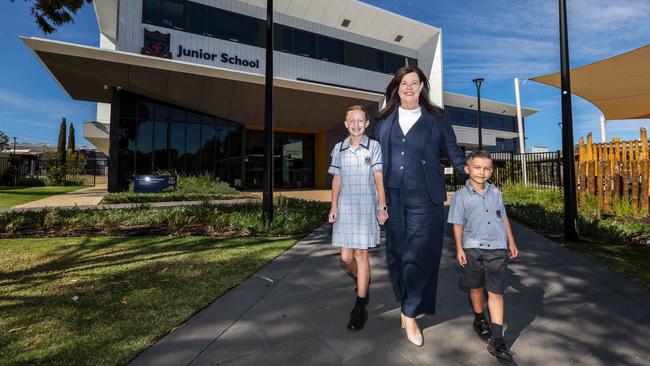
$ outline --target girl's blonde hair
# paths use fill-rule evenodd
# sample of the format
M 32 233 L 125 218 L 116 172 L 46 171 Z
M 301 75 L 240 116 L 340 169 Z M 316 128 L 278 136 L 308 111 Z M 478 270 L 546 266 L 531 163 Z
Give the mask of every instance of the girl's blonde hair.
M 347 118 L 347 114 L 351 111 L 358 110 L 364 112 L 365 118 L 367 122 L 369 119 L 369 114 L 366 108 L 360 105 L 353 105 L 353 106 L 348 107 L 345 113 L 345 118 Z

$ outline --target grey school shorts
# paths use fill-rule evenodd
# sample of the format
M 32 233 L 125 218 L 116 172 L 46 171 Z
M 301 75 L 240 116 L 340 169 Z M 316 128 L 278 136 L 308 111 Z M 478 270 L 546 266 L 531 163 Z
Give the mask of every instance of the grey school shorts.
M 491 249 L 469 248 L 464 250 L 467 259 L 467 263 L 462 271 L 460 282 L 461 286 L 469 289 L 485 287 L 489 292 L 497 294 L 503 294 L 505 287 L 507 268 L 508 250 L 504 249 Z

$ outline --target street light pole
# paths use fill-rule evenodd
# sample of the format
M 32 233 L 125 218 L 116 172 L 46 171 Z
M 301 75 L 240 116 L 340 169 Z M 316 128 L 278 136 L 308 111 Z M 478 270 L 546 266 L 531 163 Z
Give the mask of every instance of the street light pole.
M 273 191 L 274 173 L 273 162 L 274 142 L 273 129 L 274 125 L 273 118 L 273 0 L 267 0 L 266 37 L 266 56 L 265 89 L 265 146 L 265 165 L 263 195 L 263 210 L 265 223 L 268 224 L 273 220 Z
M 482 78 L 478 78 L 471 80 L 475 83 L 477 91 L 477 114 L 478 136 L 478 146 L 479 150 L 483 150 L 482 137 L 482 130 L 481 107 L 481 103 L 480 90 L 482 83 L 485 80 Z
M 577 198 L 575 177 L 574 156 L 573 129 L 571 95 L 569 57 L 566 0 L 559 0 L 560 32 L 561 82 L 562 118 L 562 138 L 564 205 L 564 231 L 566 240 L 575 241 L 579 241 L 577 202 Z
M 16 157 L 16 137 L 13 137 L 13 161 L 15 165 L 14 176 L 14 186 L 18 185 L 17 184 L 18 166 L 17 160 Z

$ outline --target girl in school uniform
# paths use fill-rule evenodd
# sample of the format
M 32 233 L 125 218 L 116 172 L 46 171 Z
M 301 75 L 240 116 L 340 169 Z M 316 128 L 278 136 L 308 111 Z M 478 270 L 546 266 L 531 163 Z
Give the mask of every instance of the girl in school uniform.
M 383 225 L 388 218 L 383 182 L 381 148 L 377 141 L 369 139 L 364 133 L 369 124 L 368 112 L 364 107 L 356 105 L 348 108 L 345 114 L 345 125 L 350 135 L 343 141 L 335 145 L 332 155 L 332 162 L 327 172 L 333 175 L 331 208 L 328 221 L 333 224 L 332 245 L 340 247 L 341 259 L 356 281 L 357 298 L 348 323 L 348 330 L 357 331 L 363 328 L 367 319 L 368 290 L 370 279 L 370 267 L 367 249 L 379 245 L 380 235 L 379 225 Z

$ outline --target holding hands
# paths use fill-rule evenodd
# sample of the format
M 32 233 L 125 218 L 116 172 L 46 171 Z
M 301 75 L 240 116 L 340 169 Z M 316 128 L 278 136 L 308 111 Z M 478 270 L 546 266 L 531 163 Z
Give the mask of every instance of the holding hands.
M 337 216 L 337 209 L 336 207 L 332 207 L 328 215 L 328 219 L 329 223 L 333 223 L 336 222 Z
M 380 207 L 380 208 L 377 209 L 376 214 L 376 215 L 379 225 L 384 225 L 384 224 L 387 220 L 389 216 L 387 211 Z

